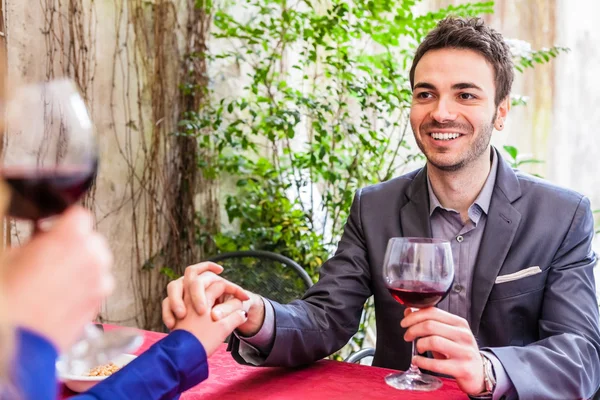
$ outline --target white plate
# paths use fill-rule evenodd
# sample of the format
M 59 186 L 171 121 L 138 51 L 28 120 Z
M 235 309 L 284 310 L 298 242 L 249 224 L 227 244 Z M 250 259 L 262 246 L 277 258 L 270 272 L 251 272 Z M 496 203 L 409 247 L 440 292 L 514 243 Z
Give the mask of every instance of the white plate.
M 59 359 L 56 364 L 58 378 L 64 383 L 66 387 L 75 392 L 83 392 L 89 389 L 99 382 L 107 378 L 106 376 L 96 376 L 78 375 L 68 374 L 64 372 L 66 368 L 63 361 Z M 136 358 L 136 356 L 128 354 L 123 354 L 113 360 L 114 364 L 120 367 L 124 366 Z

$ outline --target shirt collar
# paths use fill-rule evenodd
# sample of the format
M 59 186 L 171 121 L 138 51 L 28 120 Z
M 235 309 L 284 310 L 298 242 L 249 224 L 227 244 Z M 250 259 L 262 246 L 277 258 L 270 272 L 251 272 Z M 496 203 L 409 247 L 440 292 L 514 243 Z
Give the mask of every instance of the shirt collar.
M 496 152 L 492 147 L 491 156 L 492 157 L 491 164 L 491 169 L 481 191 L 469 209 L 470 212 L 475 204 L 487 215 L 488 213 L 495 184 L 498 166 L 498 161 Z M 430 181 L 427 175 L 427 182 L 429 197 L 430 217 L 438 207 L 444 209 L 433 191 Z M 445 209 L 450 211 L 456 211 L 454 210 Z

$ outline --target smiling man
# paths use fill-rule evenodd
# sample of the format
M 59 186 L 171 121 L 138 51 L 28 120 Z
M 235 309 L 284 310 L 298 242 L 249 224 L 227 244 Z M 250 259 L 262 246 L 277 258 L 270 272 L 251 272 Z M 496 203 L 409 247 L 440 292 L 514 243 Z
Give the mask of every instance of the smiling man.
M 510 108 L 510 91 L 513 79 L 513 67 L 508 48 L 501 35 L 477 19 L 450 18 L 440 22 L 418 47 L 410 73 L 413 95 L 410 122 L 417 142 L 428 161 L 422 169 L 358 191 L 336 254 L 321 267 L 320 280 L 301 299 L 285 306 L 252 294 L 248 318 L 230 345 L 238 362 L 269 366 L 294 366 L 312 362 L 339 350 L 358 329 L 363 303 L 374 294 L 377 320 L 377 345 L 373 365 L 406 370 L 411 362 L 410 341 L 418 338 L 416 364 L 423 369 L 454 377 L 463 391 L 475 398 L 570 399 L 591 397 L 600 384 L 600 335 L 593 271 L 596 258 L 592 250 L 593 222 L 589 200 L 581 195 L 511 169 L 489 142 L 494 130 L 502 130 Z M 437 306 L 412 312 L 396 302 L 387 290 L 381 273 L 386 246 L 390 237 L 439 237 L 450 241 L 455 265 L 455 281 L 449 295 Z M 189 273 L 187 277 L 169 284 L 169 300 L 164 303 L 165 323 L 169 326 L 185 292 L 193 292 L 194 279 Z

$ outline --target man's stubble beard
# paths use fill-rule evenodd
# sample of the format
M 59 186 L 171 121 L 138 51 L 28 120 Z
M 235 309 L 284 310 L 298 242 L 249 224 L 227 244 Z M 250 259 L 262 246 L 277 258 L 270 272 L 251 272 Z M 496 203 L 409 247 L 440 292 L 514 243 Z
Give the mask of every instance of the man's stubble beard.
M 452 165 L 441 165 L 433 161 L 424 150 L 422 142 L 415 137 L 418 146 L 427 159 L 428 163 L 429 163 L 438 169 L 445 172 L 455 172 L 463 168 L 479 158 L 487 149 L 491 141 L 491 137 L 494 127 L 493 123 L 497 117 L 495 112 L 491 122 L 485 126 L 480 127 L 480 134 L 473 145 L 468 150 L 466 155 L 463 159 Z M 444 128 L 447 129 L 454 127 L 449 125 Z M 435 123 L 434 125 L 441 127 L 443 125 Z M 412 125 L 413 134 L 414 136 L 415 129 Z M 475 134 L 472 128 L 472 132 L 471 135 Z

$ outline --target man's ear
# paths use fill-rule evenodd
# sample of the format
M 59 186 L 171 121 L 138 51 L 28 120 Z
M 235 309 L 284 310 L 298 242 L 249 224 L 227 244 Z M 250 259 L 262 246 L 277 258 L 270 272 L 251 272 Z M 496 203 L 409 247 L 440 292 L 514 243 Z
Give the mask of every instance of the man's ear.
M 511 107 L 510 95 L 505 98 L 505 99 L 501 101 L 497 108 L 496 117 L 494 122 L 494 126 L 497 131 L 500 131 L 504 129 L 506 119 Z

